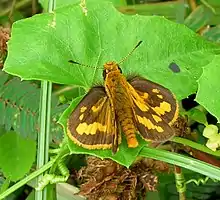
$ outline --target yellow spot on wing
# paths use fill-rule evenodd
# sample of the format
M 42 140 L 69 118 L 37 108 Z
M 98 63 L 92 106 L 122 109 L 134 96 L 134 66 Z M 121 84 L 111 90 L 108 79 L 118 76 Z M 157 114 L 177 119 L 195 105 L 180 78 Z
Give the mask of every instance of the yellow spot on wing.
M 148 93 L 144 92 L 146 93 L 143 93 L 142 97 L 145 99 L 148 99 L 148 95 L 149 97 Z
M 170 112 L 171 110 L 171 105 L 168 103 L 164 101 L 161 103 L 160 104 L 161 109 L 162 109 L 167 112 Z
M 80 108 L 80 112 L 82 113 L 86 111 L 87 109 L 88 108 L 84 106 Z
M 162 127 L 154 125 L 150 120 L 145 117 L 143 117 L 137 116 L 137 118 L 140 124 L 141 123 L 142 124 L 149 129 L 155 129 L 159 132 L 163 132 L 164 131 Z
M 152 115 L 153 119 L 158 123 L 159 122 L 163 120 L 158 116 L 156 115 Z
M 171 105 L 168 103 L 164 101 L 162 103 L 161 102 L 159 107 L 153 107 L 155 108 L 152 107 L 153 110 L 160 116 L 165 114 L 165 112 L 170 112 L 171 110 Z
M 112 144 L 94 144 L 88 145 L 90 144 L 85 144 L 81 143 L 78 139 L 74 137 L 69 129 L 67 129 L 67 134 L 69 137 L 74 143 L 87 149 L 110 149 L 112 146 Z M 68 121 L 67 126 L 69 126 L 69 122 Z
M 163 99 L 163 96 L 161 95 L 157 95 L 158 98 Z
M 77 133 L 81 135 L 84 134 L 91 135 L 95 135 L 97 132 L 98 131 L 106 132 L 107 128 L 107 126 L 105 125 L 99 124 L 101 123 L 95 122 L 93 123 L 88 125 L 85 121 L 84 123 L 80 123 L 77 127 L 76 129 Z
M 84 116 L 84 114 L 81 114 L 79 118 L 81 122 L 83 120 Z
M 149 110 L 149 108 L 146 104 L 141 102 L 142 101 L 139 101 L 134 98 L 133 99 L 134 101 L 137 106 L 141 111 L 145 112 Z
M 93 112 L 98 112 L 103 106 L 106 101 L 107 97 L 105 97 L 104 99 L 103 98 L 99 100 L 96 104 L 96 105 L 92 106 L 92 108 L 91 108 Z M 97 106 L 96 106 L 97 105 Z
M 152 89 L 152 92 L 155 93 L 159 93 L 161 91 L 158 89 Z

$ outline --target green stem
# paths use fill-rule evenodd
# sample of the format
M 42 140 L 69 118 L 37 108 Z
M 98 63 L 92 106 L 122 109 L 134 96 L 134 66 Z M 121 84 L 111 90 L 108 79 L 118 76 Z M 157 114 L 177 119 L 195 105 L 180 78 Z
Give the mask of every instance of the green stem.
M 52 83 L 47 81 L 42 81 L 42 87 L 41 110 L 41 129 L 40 136 L 42 139 L 42 140 L 39 144 L 39 146 L 42 146 L 42 150 L 40 147 L 39 150 L 41 150 L 40 154 L 38 154 L 39 158 L 38 160 L 42 161 L 41 163 L 37 163 L 39 164 L 38 167 L 47 162 L 48 162 L 49 158 L 48 153 L 49 155 L 49 139 L 50 131 L 51 111 L 51 99 L 52 87 Z M 46 187 L 41 191 L 36 191 L 35 194 L 35 199 L 38 200 L 47 200 L 47 187 Z M 48 12 L 52 12 L 55 8 L 55 0 L 48 0 L 48 6 L 47 10 Z M 43 178 L 39 176 L 38 180 L 39 182 L 39 178 Z
M 47 112 L 48 106 L 48 82 L 46 81 L 42 81 L 41 84 L 41 92 L 40 111 L 40 133 L 38 136 L 38 142 L 37 161 L 37 169 L 41 167 L 47 162 L 45 158 L 46 152 L 47 152 L 46 149 L 47 148 L 46 144 L 46 140 L 47 136 L 46 137 L 47 132 L 48 120 Z M 36 191 L 35 194 L 35 199 L 38 200 L 42 200 L 43 198 L 43 191 Z M 37 184 L 42 178 L 43 174 L 37 178 Z
M 50 161 L 42 167 L 29 175 L 17 183 L 12 186 L 4 192 L 1 194 L 0 195 L 0 200 L 4 199 L 6 197 L 21 187 L 26 184 L 31 180 L 37 177 L 41 174 L 48 170 L 53 164 L 55 160 L 51 160 L 53 161 Z
M 44 159 L 44 163 L 47 163 L 49 160 L 49 153 L 50 137 L 50 130 L 51 114 L 51 101 L 52 87 L 52 83 L 50 82 L 48 82 L 47 85 L 48 86 L 47 91 L 47 106 L 46 119 L 45 140 Z M 49 187 L 46 187 L 43 192 L 43 199 L 46 200 L 47 200 L 47 188 Z
M 178 137 L 175 137 L 171 140 L 174 142 L 189 146 L 193 148 L 201 151 L 214 156 L 220 157 L 220 150 L 216 151 L 213 151 L 203 145 L 200 144 L 187 139 Z
M 206 163 L 202 161 L 189 157 L 175 153 L 166 151 L 164 150 L 153 148 L 145 147 L 140 151 L 139 156 L 140 156 L 154 159 L 159 160 L 175 165 L 191 170 L 197 172 L 214 179 L 220 180 L 220 168 L 217 167 Z
M 174 171 L 176 184 L 177 191 L 179 194 L 179 200 L 186 200 L 185 194 L 186 190 L 186 185 L 184 177 L 184 175 L 181 168 L 180 167 L 175 165 L 174 167 Z

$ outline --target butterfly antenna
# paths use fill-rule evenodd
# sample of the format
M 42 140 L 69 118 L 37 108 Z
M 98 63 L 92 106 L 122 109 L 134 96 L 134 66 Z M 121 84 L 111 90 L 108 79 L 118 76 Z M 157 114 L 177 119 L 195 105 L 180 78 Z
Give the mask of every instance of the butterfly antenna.
M 135 50 L 139 47 L 142 42 L 143 41 L 139 41 L 136 46 L 131 50 L 133 51 L 130 51 L 126 57 L 125 57 L 118 63 L 119 65 L 125 61 Z
M 83 64 L 72 60 L 67 61 L 70 63 L 75 64 L 86 67 L 91 68 L 92 68 L 103 69 L 99 67 L 95 67 L 88 65 Z

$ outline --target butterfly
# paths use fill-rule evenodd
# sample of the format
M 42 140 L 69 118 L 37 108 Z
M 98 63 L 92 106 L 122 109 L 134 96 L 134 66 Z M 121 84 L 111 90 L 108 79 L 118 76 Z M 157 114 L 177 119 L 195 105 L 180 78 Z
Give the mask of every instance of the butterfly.
M 112 153 L 116 153 L 121 142 L 121 133 L 124 132 L 127 142 L 129 148 L 134 148 L 138 146 L 138 141 L 136 137 L 137 132 L 145 141 L 164 142 L 173 137 L 175 133 L 172 125 L 176 120 L 178 116 L 178 103 L 173 93 L 166 88 L 158 84 L 144 78 L 137 76 L 127 79 L 122 73 L 122 71 L 118 63 L 114 61 L 105 62 L 103 72 L 104 86 L 100 86 L 92 87 L 90 90 L 72 112 L 67 122 L 67 134 L 73 142 L 87 149 L 112 149 Z M 124 58 L 126 59 L 142 42 L 141 40 L 130 53 Z M 75 64 L 81 64 L 71 60 L 68 62 Z

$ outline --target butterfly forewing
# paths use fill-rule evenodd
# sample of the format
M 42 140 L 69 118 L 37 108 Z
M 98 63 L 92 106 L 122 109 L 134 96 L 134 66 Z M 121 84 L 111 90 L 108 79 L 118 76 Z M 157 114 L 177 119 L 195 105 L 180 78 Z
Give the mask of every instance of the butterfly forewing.
M 89 149 L 104 149 L 111 148 L 113 143 L 117 142 L 117 137 L 116 133 L 117 129 L 115 121 L 115 117 L 111 109 L 110 103 L 105 91 L 104 87 L 93 87 L 83 99 L 77 106 L 68 119 L 67 132 L 69 136 L 74 142 L 83 147 Z M 114 149 L 118 149 L 115 146 Z

